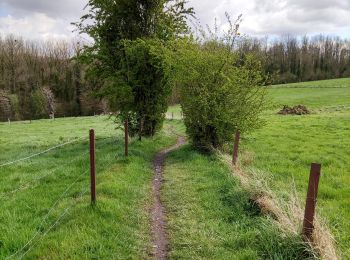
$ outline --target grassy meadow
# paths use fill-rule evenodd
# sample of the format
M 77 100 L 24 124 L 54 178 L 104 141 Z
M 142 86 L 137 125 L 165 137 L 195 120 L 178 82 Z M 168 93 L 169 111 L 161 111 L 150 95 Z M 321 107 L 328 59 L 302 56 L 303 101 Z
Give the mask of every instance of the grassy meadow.
M 166 206 L 171 249 L 170 254 L 170 259 L 305 259 L 311 257 L 309 251 L 303 244 L 300 235 L 288 235 L 282 234 L 272 220 L 262 214 L 257 206 L 250 199 L 250 194 L 242 188 L 239 181 L 232 176 L 232 170 L 214 155 L 210 156 L 199 154 L 188 145 L 171 154 L 168 159 L 165 172 L 165 185 L 163 191 L 164 202 Z
M 317 211 L 330 228 L 335 238 L 339 252 L 345 259 L 350 257 L 350 157 L 350 79 L 339 79 L 275 86 L 271 87 L 268 92 L 273 104 L 273 109 L 267 112 L 264 116 L 266 120 L 266 126 L 259 130 L 243 136 L 242 142 L 244 151 L 242 155 L 250 158 L 250 167 L 256 168 L 265 173 L 269 181 L 269 186 L 282 197 L 296 190 L 304 205 L 310 168 L 310 164 L 314 162 L 322 164 L 322 173 L 320 181 Z M 289 116 L 277 115 L 278 110 L 285 105 L 293 106 L 299 104 L 306 105 L 311 111 L 311 115 L 297 116 Z
M 149 203 L 153 173 L 152 159 L 157 151 L 174 143 L 177 139 L 168 133 L 169 127 L 165 128 L 162 133 L 151 139 L 146 139 L 141 142 L 133 140 L 130 146 L 130 157 L 125 159 L 123 153 L 123 137 L 121 132 L 115 130 L 112 122 L 106 117 L 88 117 L 84 118 L 71 118 L 14 123 L 0 125 L 1 138 L 0 145 L 0 164 L 33 154 L 69 140 L 78 140 L 74 143 L 64 146 L 37 157 L 11 165 L 0 168 L 0 259 L 10 258 L 15 259 L 23 258 L 30 259 L 42 258 L 47 259 L 89 259 L 94 258 L 113 259 L 146 258 L 151 250 L 150 224 L 146 207 Z M 96 130 L 97 204 L 94 208 L 90 205 L 89 176 L 88 131 L 91 127 Z
M 152 258 L 151 222 L 149 212 L 152 196 L 151 188 L 153 175 L 152 161 L 156 152 L 175 143 L 178 136 L 185 133 L 184 124 L 179 120 L 167 120 L 163 131 L 153 138 L 145 139 L 141 142 L 132 139 L 130 146 L 130 157 L 125 159 L 123 155 L 123 137 L 121 131 L 117 131 L 107 117 L 87 117 L 12 123 L 0 125 L 2 135 L 1 150 L 7 150 L 1 156 L 0 165 L 47 149 L 58 144 L 71 140 L 76 141 L 28 160 L 1 167 L 0 184 L 1 203 L 0 210 L 0 221 L 5 224 L 0 226 L 0 258 L 51 259 L 64 258 L 89 259 L 93 258 L 110 259 L 145 259 Z M 225 259 L 233 257 L 244 258 L 262 258 L 271 257 L 298 258 L 307 255 L 298 236 L 285 238 L 280 235 L 269 219 L 259 214 L 258 209 L 249 202 L 249 196 L 230 175 L 231 170 L 214 156 L 209 157 L 196 152 L 188 145 L 173 153 L 167 160 L 165 175 L 165 183 L 162 194 L 167 211 L 168 229 L 171 249 L 169 254 L 171 258 L 200 258 L 209 259 L 213 257 Z M 92 127 L 96 131 L 97 181 L 97 206 L 90 206 L 89 184 L 88 131 Z M 179 107 L 173 109 L 176 118 L 180 118 Z
M 175 143 L 178 135 L 185 135 L 185 128 L 181 119 L 180 105 L 169 108 L 166 118 L 175 120 L 166 120 L 163 130 L 153 138 L 146 138 L 141 141 L 131 139 L 129 159 L 123 157 L 123 136 L 121 130 L 116 130 L 111 120 L 104 116 L 22 122 L 0 123 L 0 165 L 43 151 L 58 144 L 71 143 L 27 160 L 0 167 L 0 258 L 55 259 L 147 259 L 152 258 L 151 222 L 149 212 L 152 198 L 153 158 L 158 151 Z M 265 112 L 266 125 L 259 130 L 242 136 L 240 159 L 243 167 L 258 170 L 268 182 L 269 187 L 282 199 L 295 190 L 304 203 L 311 162 L 322 163 L 322 172 L 317 209 L 319 214 L 327 223 L 335 237 L 339 253 L 345 259 L 350 257 L 350 174 L 350 79 L 324 81 L 272 86 L 268 91 L 272 106 L 270 110 Z M 215 155 L 203 155 L 193 150 L 188 144 L 168 156 L 165 167 L 162 197 L 167 217 L 167 231 L 170 243 L 169 255 L 171 259 L 304 259 L 311 256 L 299 235 L 282 235 L 271 218 L 264 215 L 250 199 L 250 195 L 232 175 L 231 169 Z M 88 132 L 92 128 L 96 130 L 97 182 L 97 206 L 90 206 Z M 311 109 L 312 114 L 303 116 L 286 116 L 276 114 L 286 104 L 292 106 L 302 104 Z
M 260 129 L 251 133 L 243 135 L 240 152 L 241 164 L 247 169 L 253 170 L 261 174 L 261 178 L 278 197 L 283 200 L 288 200 L 290 194 L 297 194 L 300 204 L 304 207 L 311 162 L 322 163 L 322 174 L 320 182 L 317 212 L 330 229 L 335 238 L 338 254 L 345 259 L 350 258 L 350 153 L 350 79 L 329 80 L 271 86 L 268 90 L 268 95 L 271 105 L 269 110 L 263 113 L 267 124 Z M 216 182 L 220 183 L 235 182 L 217 172 L 211 167 L 214 163 L 209 164 L 207 159 L 189 152 L 189 148 L 170 155 L 170 162 L 175 161 L 174 165 L 170 164 L 168 168 L 169 174 L 167 178 L 169 188 L 164 191 L 172 219 L 169 224 L 173 238 L 175 259 L 186 252 L 190 247 L 194 255 L 202 245 L 196 240 L 207 241 L 208 255 L 218 253 L 226 241 L 224 237 L 232 231 L 228 228 L 220 234 L 216 213 L 203 210 L 210 207 L 206 204 L 215 203 L 209 199 L 217 196 L 216 205 L 211 207 L 220 211 L 219 215 L 223 216 L 227 208 L 219 201 L 218 188 L 213 193 L 210 186 Z M 281 250 L 287 254 L 280 254 L 281 249 L 276 242 L 274 248 L 269 248 L 275 255 L 266 255 L 266 251 L 258 251 L 259 244 L 249 244 L 247 255 L 248 259 L 259 258 L 287 258 L 296 253 L 288 248 Z M 311 111 L 311 115 L 297 116 L 285 116 L 276 114 L 285 105 L 293 106 L 301 104 L 306 105 Z M 246 237 L 252 236 L 246 241 L 254 241 L 254 227 L 249 225 L 251 233 L 246 233 Z M 229 191 L 235 190 L 242 193 L 242 199 L 245 195 L 237 185 L 231 183 Z M 217 238 L 216 247 L 210 248 L 213 234 Z M 180 115 L 180 106 L 171 107 L 171 111 Z M 240 235 L 235 236 L 231 233 L 230 240 L 240 241 Z M 192 234 L 179 226 L 187 226 L 193 230 Z M 268 237 L 274 232 L 268 228 L 264 234 Z M 177 181 L 180 190 L 170 189 Z M 205 177 L 217 176 L 210 180 L 199 174 L 208 172 Z M 205 229 L 206 224 L 213 233 L 209 235 Z M 239 219 L 239 212 L 235 207 L 236 214 L 229 212 Z M 237 250 L 235 257 L 244 257 Z M 291 244 L 298 242 L 289 237 Z M 239 205 L 240 199 L 236 197 L 235 202 Z M 188 259 L 194 256 L 188 251 Z M 180 157 L 186 166 L 180 164 Z M 198 209 L 201 201 L 203 208 Z M 214 248 L 219 250 L 209 251 Z M 262 230 L 256 231 L 261 234 Z M 268 243 L 263 245 L 267 248 Z M 236 234 L 241 234 L 235 230 Z

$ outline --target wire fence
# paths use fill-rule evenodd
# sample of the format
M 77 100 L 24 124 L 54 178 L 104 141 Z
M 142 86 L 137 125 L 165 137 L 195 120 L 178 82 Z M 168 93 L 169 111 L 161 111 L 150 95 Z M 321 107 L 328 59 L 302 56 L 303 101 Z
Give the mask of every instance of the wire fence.
M 85 156 L 90 152 L 88 151 L 87 151 L 74 158 L 54 169 L 41 176 L 35 178 L 21 185 L 17 188 L 11 190 L 0 194 L 0 199 L 2 199 L 19 191 L 33 188 L 42 180 L 49 177 L 54 175 L 64 168 L 71 164 L 84 159 L 84 155 Z M 104 137 L 102 138 L 96 138 L 96 141 L 100 141 L 102 140 L 104 141 L 109 140 L 115 138 L 113 137 Z M 98 145 L 103 145 L 107 143 L 105 142 L 101 143 L 98 143 Z
M 73 139 L 63 143 L 58 144 L 39 152 L 33 154 L 22 158 L 16 159 L 15 160 L 3 163 L 0 162 L 0 168 L 13 165 L 18 163 L 21 162 L 37 157 L 59 148 L 65 147 L 65 146 L 76 143 L 83 140 L 88 140 L 88 136 L 81 136 L 83 137 L 75 138 Z M 109 124 L 107 124 L 103 126 L 102 129 L 99 129 L 100 132 L 102 132 L 106 133 L 106 130 L 112 126 Z M 95 140 L 97 141 L 103 139 L 107 139 L 112 137 L 102 138 L 104 137 Z
M 28 156 L 23 158 L 17 159 L 13 161 L 8 162 L 1 164 L 0 163 L 0 168 L 3 167 L 16 164 L 33 158 L 47 153 L 51 151 L 55 150 L 62 147 L 66 146 L 70 144 L 76 143 L 84 139 L 87 139 L 87 137 L 81 137 L 76 139 L 60 144 L 56 145 L 45 150 Z
M 68 176 L 64 181 L 68 183 L 64 190 L 59 194 L 49 208 L 46 214 L 41 218 L 40 223 L 36 226 L 35 230 L 38 230 L 14 253 L 6 258 L 9 259 L 21 259 L 27 255 L 34 247 L 44 239 L 51 230 L 61 223 L 62 220 L 69 212 L 89 191 L 89 184 L 85 181 L 89 179 L 87 172 L 88 173 L 90 169 L 88 162 L 85 164 L 84 160 L 88 160 L 87 154 L 90 152 L 88 148 L 86 151 L 75 156 L 68 161 L 61 164 L 53 170 L 49 171 L 42 175 L 28 181 L 16 188 L 9 191 L 4 192 L 0 195 L 0 199 L 8 198 L 8 196 L 25 189 L 30 189 L 41 185 L 41 180 L 60 173 L 67 170 L 67 168 L 74 167 L 79 163 L 82 163 L 82 167 L 86 170 L 82 169 L 82 173 L 71 181 L 68 180 L 74 176 Z M 83 140 L 87 140 L 89 137 L 82 137 L 60 144 L 56 145 L 40 152 L 25 157 L 1 164 L 0 167 L 4 167 L 12 165 L 15 165 L 20 162 L 24 162 L 30 159 L 37 158 L 41 155 Z M 97 137 L 95 140 L 97 149 L 104 149 L 109 142 L 115 138 L 117 139 L 117 136 Z M 49 220 L 55 211 L 59 210 L 61 204 L 66 198 L 71 199 L 67 206 L 52 223 Z M 111 166 L 114 162 L 109 156 L 104 156 L 100 161 L 103 165 L 100 170 L 104 170 Z M 79 182 L 84 182 L 81 187 L 78 196 L 71 197 L 72 191 L 76 189 Z M 104 130 L 108 127 L 106 126 Z
M 81 178 L 81 176 L 79 176 L 72 184 L 68 186 L 64 192 L 60 194 L 59 198 L 56 200 L 50 208 L 48 212 L 42 219 L 38 227 L 39 230 L 43 227 L 43 225 L 46 221 L 51 213 L 56 207 L 58 204 L 65 196 L 74 186 Z M 40 233 L 40 232 L 41 231 L 37 231 L 31 239 L 19 250 L 13 255 L 11 256 L 15 256 L 16 255 L 30 244 Z M 87 173 L 87 169 L 86 171 L 83 173 Z
M 17 258 L 21 259 L 35 247 L 35 245 L 39 244 L 44 238 L 54 227 L 58 225 L 65 215 L 67 215 L 69 210 L 73 208 L 89 191 L 85 184 L 82 185 L 81 191 L 77 197 L 73 200 L 71 202 L 68 207 L 65 208 L 55 221 L 51 222 L 51 224 L 42 234 L 42 230 L 44 225 L 52 212 L 56 209 L 58 205 L 66 196 L 69 192 L 74 186 L 76 184 L 80 181 L 85 180 L 80 177 L 85 175 L 89 170 L 85 170 L 80 176 L 78 176 L 72 184 L 67 187 L 67 189 L 62 192 L 57 200 L 53 204 L 50 208 L 48 212 L 42 219 L 40 223 L 37 228 L 39 230 L 18 250 L 15 253 L 8 257 L 8 259 Z M 108 169 L 114 162 L 110 162 L 104 169 Z M 39 238 L 36 240 L 34 239 Z
M 17 188 L 3 193 L 0 195 L 0 199 L 1 199 L 7 196 L 15 193 L 22 190 L 29 189 L 33 188 L 39 182 L 44 179 L 56 174 L 57 173 L 65 167 L 82 159 L 90 152 L 88 151 L 87 151 L 77 157 L 70 160 L 66 163 L 61 165 L 53 170 L 52 170 L 41 176 L 35 178 L 21 185 Z
M 35 238 L 36 238 L 40 235 L 41 231 L 37 231 L 27 242 L 25 245 L 24 245 L 17 251 L 12 255 L 7 258 L 9 259 L 14 258 L 24 251 L 24 253 L 19 256 L 19 259 L 21 259 L 32 249 L 33 249 L 36 244 L 43 239 L 53 227 L 57 225 L 62 218 L 67 214 L 69 209 L 73 207 L 79 200 L 77 199 L 72 201 L 71 201 L 70 205 L 66 208 L 65 208 L 63 212 L 56 220 L 43 234 L 39 239 L 39 240 L 35 242 Z M 39 230 L 41 229 L 51 213 L 72 187 L 77 183 L 80 178 L 77 178 L 76 181 L 71 184 L 62 194 L 58 200 L 57 199 L 51 208 L 50 208 L 49 212 L 45 215 L 40 224 L 38 228 Z M 86 186 L 82 189 L 86 191 L 81 192 L 79 197 L 77 198 L 81 198 L 89 191 L 86 187 Z M 24 250 L 27 248 L 26 252 Z
M 33 233 L 26 242 L 18 248 L 18 250 L 6 258 L 9 259 L 21 259 L 27 255 L 33 248 L 43 241 L 46 236 L 67 216 L 70 210 L 81 201 L 81 200 L 89 191 L 90 185 L 85 181 L 89 179 L 88 175 L 89 169 L 88 162 L 85 164 L 84 160 L 88 160 L 88 157 L 84 157 L 90 152 L 87 148 L 86 151 L 78 154 L 69 160 L 64 162 L 53 169 L 39 176 L 37 176 L 13 189 L 0 194 L 0 199 L 4 199 L 18 192 L 29 189 L 33 189 L 43 184 L 41 181 L 52 176 L 59 174 L 71 167 L 75 167 L 78 163 L 82 163 L 82 173 L 77 175 L 72 181 L 68 180 L 74 176 L 67 175 L 65 181 L 66 185 L 63 191 L 56 195 L 56 197 L 51 205 L 47 208 L 47 213 L 42 216 L 38 225 L 36 225 Z M 67 141 L 67 142 L 55 145 L 40 152 L 21 158 L 1 164 L 0 167 L 14 166 L 20 163 L 32 163 L 32 159 L 40 158 L 40 156 L 78 142 L 83 141 L 87 141 L 89 137 L 86 136 Z M 117 135 L 105 137 L 103 136 L 95 138 L 96 144 L 96 150 L 105 148 L 107 143 L 114 143 L 113 139 L 118 140 Z M 104 156 L 98 164 L 100 164 L 99 171 L 103 172 L 111 166 L 114 162 L 109 156 Z M 81 187 L 77 196 L 72 197 L 72 192 L 76 190 L 80 182 L 84 182 Z M 59 209 L 66 203 L 66 199 L 68 199 L 68 205 L 62 210 Z M 103 133 L 110 126 L 106 125 L 102 130 Z M 60 212 L 58 216 L 53 219 L 55 220 L 50 221 L 58 212 Z M 136 140 L 131 138 L 130 143 Z

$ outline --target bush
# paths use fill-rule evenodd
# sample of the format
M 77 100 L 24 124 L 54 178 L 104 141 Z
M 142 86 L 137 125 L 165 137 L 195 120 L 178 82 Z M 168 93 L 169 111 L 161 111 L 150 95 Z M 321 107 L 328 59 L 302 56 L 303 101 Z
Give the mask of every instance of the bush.
M 14 120 L 21 120 L 20 105 L 20 103 L 18 95 L 14 94 L 13 94 L 9 96 L 11 107 L 11 119 Z
M 120 111 L 122 120 L 127 117 L 129 121 L 134 123 L 130 125 L 130 134 L 133 135 L 139 134 L 139 136 L 153 136 L 162 126 L 168 106 L 168 101 L 171 91 L 164 73 L 165 67 L 164 50 L 163 43 L 159 40 L 145 40 L 139 39 L 134 41 L 124 40 L 124 56 L 122 60 L 123 67 L 118 74 L 110 78 L 110 80 L 106 85 L 104 95 L 107 99 L 113 111 Z
M 168 42 L 180 37 L 188 32 L 187 20 L 188 16 L 193 15 L 193 8 L 186 8 L 187 0 L 155 0 L 149 1 L 127 0 L 118 0 L 114 1 L 106 0 L 90 0 L 86 6 L 87 13 L 81 17 L 80 21 L 75 24 L 80 32 L 88 34 L 95 42 L 90 46 L 85 46 L 79 60 L 88 65 L 86 75 L 104 83 L 99 92 L 100 96 L 106 98 L 112 111 L 119 114 L 121 118 L 129 117 L 129 121 L 133 123 L 136 119 L 137 125 L 131 124 L 131 134 L 137 134 L 141 137 L 154 135 L 162 126 L 170 93 L 164 73 L 164 47 Z
M 29 119 L 34 119 L 47 118 L 49 113 L 47 109 L 47 105 L 48 101 L 47 101 L 45 96 L 42 90 L 40 89 L 38 89 L 31 93 L 31 105 L 30 103 L 31 111 L 31 118 Z
M 213 148 L 220 148 L 226 143 L 232 141 L 235 131 L 247 132 L 260 126 L 264 122 L 259 118 L 260 112 L 265 108 L 265 94 L 266 90 L 263 86 L 265 77 L 262 72 L 261 62 L 253 56 L 253 54 L 240 57 L 229 47 L 223 42 L 218 40 L 214 40 L 201 44 L 191 40 L 187 40 L 177 47 L 173 71 L 172 73 L 173 83 L 181 85 L 181 103 L 185 118 L 184 119 L 188 134 L 194 146 L 199 149 L 207 151 Z

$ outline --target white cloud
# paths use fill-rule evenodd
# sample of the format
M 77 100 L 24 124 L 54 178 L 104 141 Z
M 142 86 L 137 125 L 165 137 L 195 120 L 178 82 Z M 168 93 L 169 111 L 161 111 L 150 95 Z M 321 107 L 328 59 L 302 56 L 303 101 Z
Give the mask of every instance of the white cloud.
M 213 25 L 213 16 L 219 17 L 218 21 L 222 23 L 220 27 L 225 27 L 224 13 L 228 12 L 232 18 L 236 17 L 242 13 L 244 20 L 241 26 L 241 31 L 246 34 L 257 36 L 274 35 L 283 35 L 290 34 L 294 35 L 317 34 L 329 34 L 350 37 L 350 32 L 349 28 L 350 22 L 350 0 L 320 0 L 316 1 L 312 0 L 219 0 L 215 1 L 205 0 L 193 0 L 191 2 L 197 11 L 197 14 L 203 24 Z
M 316 34 L 322 33 L 350 37 L 350 0 L 237 0 L 190 0 L 190 5 L 194 6 L 197 16 L 200 20 L 202 25 L 208 24 L 213 26 L 216 17 L 219 28 L 223 28 L 228 27 L 225 18 L 225 12 L 229 13 L 233 19 L 242 13 L 244 20 L 241 26 L 241 32 L 250 35 L 256 36 L 293 34 L 293 35 Z M 27 38 L 72 38 L 77 36 L 72 32 L 73 28 L 70 23 L 78 20 L 87 1 L 88 0 L 0 0 L 0 33 L 5 34 L 11 33 L 21 35 Z
M 0 17 L 0 34 L 4 35 L 13 34 L 21 36 L 25 38 L 34 39 L 48 39 L 52 38 L 61 39 L 69 39 L 74 35 L 70 32 L 72 31 L 72 27 L 63 20 L 50 18 L 46 14 L 38 13 L 33 13 L 32 15 L 21 18 L 16 18 L 10 15 L 4 17 Z

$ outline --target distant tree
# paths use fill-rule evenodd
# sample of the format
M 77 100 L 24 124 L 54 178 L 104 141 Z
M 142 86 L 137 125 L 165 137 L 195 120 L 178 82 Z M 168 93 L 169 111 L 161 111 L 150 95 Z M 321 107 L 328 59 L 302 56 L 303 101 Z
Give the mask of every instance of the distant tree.
M 89 65 L 87 75 L 91 77 L 96 77 L 104 83 L 97 93 L 108 99 L 111 109 L 115 112 L 120 113 L 121 118 L 127 118 L 136 124 L 131 124 L 131 134 L 137 134 L 141 137 L 153 135 L 160 128 L 167 108 L 166 105 L 170 92 L 164 73 L 165 65 L 163 51 L 167 43 L 188 32 L 186 20 L 188 15 L 193 14 L 193 9 L 185 7 L 186 0 L 118 0 L 114 1 L 104 0 L 90 0 L 87 5 L 88 13 L 81 17 L 81 21 L 75 24 L 80 32 L 88 34 L 94 41 L 93 46 L 86 46 L 80 60 Z
M 273 83 L 285 83 L 315 80 L 329 79 L 343 77 L 349 77 L 350 51 L 350 44 L 349 40 L 344 40 L 337 37 L 324 36 L 320 35 L 318 36 L 297 38 L 288 36 L 270 41 L 266 47 L 262 44 L 257 44 L 258 39 L 250 38 L 243 39 L 237 47 L 242 56 L 251 53 L 255 54 L 259 53 L 259 56 L 264 56 L 264 66 L 265 72 L 276 76 Z M 259 41 L 262 43 L 265 39 Z
M 0 119 L 5 120 L 9 119 L 14 120 L 41 118 L 47 118 L 51 113 L 56 112 L 56 116 L 67 116 L 90 115 L 95 113 L 102 112 L 102 102 L 90 95 L 92 87 L 97 82 L 91 82 L 84 79 L 84 67 L 75 61 L 74 57 L 78 55 L 79 51 L 78 44 L 73 42 L 59 41 L 48 41 L 44 42 L 27 40 L 21 38 L 13 35 L 9 35 L 4 38 L 0 37 L 0 89 L 6 98 L 0 100 L 0 107 L 10 107 L 11 113 L 8 113 L 9 109 L 0 109 Z M 47 109 L 47 102 L 37 102 L 40 100 L 39 95 L 46 88 L 45 94 L 49 93 L 50 109 Z M 88 103 L 85 97 L 89 97 Z M 40 109 L 38 105 L 44 105 Z M 39 110 L 46 113 L 38 113 Z

